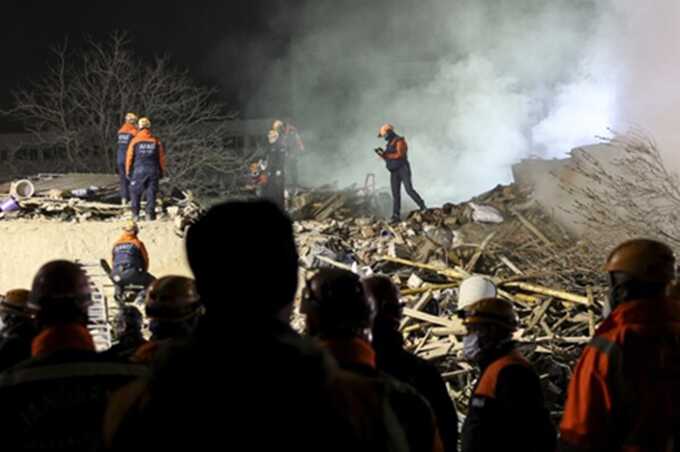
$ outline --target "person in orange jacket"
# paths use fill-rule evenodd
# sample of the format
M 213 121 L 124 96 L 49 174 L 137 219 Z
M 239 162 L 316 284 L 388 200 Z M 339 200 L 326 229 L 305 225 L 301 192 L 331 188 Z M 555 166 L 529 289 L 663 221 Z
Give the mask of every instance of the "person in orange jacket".
M 675 277 L 675 258 L 672 250 L 661 242 L 645 239 L 634 239 L 621 244 L 613 250 L 606 261 L 605 270 L 609 276 L 609 299 L 605 307 L 606 317 L 583 352 L 576 366 L 570 383 L 560 430 L 559 450 L 580 451 L 676 451 L 680 445 L 680 301 L 667 297 L 666 290 Z
M 117 153 L 116 164 L 116 171 L 119 177 L 119 186 L 121 202 L 125 206 L 130 198 L 129 185 L 126 168 L 126 155 L 129 144 L 136 135 L 137 133 L 137 129 L 136 125 L 138 120 L 136 113 L 127 113 L 125 117 L 125 121 L 118 131 Z
M 155 220 L 155 213 L 156 199 L 160 179 L 164 176 L 166 169 L 166 155 L 164 146 L 158 137 L 154 136 L 150 131 L 151 123 L 148 118 L 142 117 L 138 123 L 139 132 L 128 145 L 125 164 L 126 174 L 130 181 L 131 206 L 134 220 L 138 219 L 142 196 L 145 195 L 146 201 L 146 219 Z
M 461 433 L 462 452 L 522 451 L 543 452 L 553 452 L 556 444 L 556 433 L 545 405 L 539 377 L 529 363 L 516 348 L 511 335 L 518 325 L 517 317 L 511 302 L 496 298 L 485 298 L 468 305 L 459 312 L 468 331 L 463 341 L 465 359 L 479 367 L 481 371 L 468 405 L 468 411 Z
M 411 168 L 408 159 L 408 146 L 404 137 L 396 134 L 394 127 L 390 124 L 384 124 L 379 130 L 378 137 L 384 139 L 387 143 L 385 148 L 377 148 L 375 151 L 385 162 L 390 175 L 391 188 L 393 200 L 393 206 L 392 221 L 397 223 L 400 219 L 401 211 L 401 187 L 403 183 L 406 193 L 411 197 L 421 210 L 426 210 L 425 202 L 413 187 L 412 182 Z
M 149 328 L 152 335 L 149 341 L 139 347 L 131 357 L 132 362 L 150 364 L 156 352 L 162 345 L 170 341 L 188 339 L 193 334 L 204 311 L 193 279 L 181 276 L 169 275 L 160 278 L 154 281 L 147 292 L 145 303 L 145 312 L 150 321 Z
M 149 265 L 149 258 L 148 253 L 144 244 L 138 237 L 139 228 L 134 221 L 130 221 L 124 227 L 122 236 L 115 242 L 112 252 L 112 277 L 116 286 L 116 295 L 119 296 L 125 287 L 131 285 L 137 285 L 146 287 L 154 280 L 153 276 L 148 273 Z

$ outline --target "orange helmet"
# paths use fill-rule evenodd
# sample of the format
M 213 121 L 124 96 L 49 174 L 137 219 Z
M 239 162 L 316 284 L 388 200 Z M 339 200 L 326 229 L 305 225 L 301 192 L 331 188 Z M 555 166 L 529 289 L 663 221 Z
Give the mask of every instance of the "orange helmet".
M 604 270 L 609 273 L 616 272 L 625 273 L 638 280 L 648 282 L 667 283 L 675 279 L 675 257 L 672 249 L 663 243 L 648 239 L 633 239 L 620 244 L 612 251 L 607 259 Z
M 379 139 L 380 138 L 384 137 L 389 133 L 394 131 L 394 126 L 388 123 L 387 123 L 380 127 L 378 134 Z

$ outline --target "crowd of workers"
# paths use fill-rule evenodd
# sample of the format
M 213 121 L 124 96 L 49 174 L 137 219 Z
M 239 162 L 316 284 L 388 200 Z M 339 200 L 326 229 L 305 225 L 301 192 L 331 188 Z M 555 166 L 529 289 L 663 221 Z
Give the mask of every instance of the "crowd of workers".
M 66 260 L 48 262 L 37 271 L 30 291 L 18 289 L 7 292 L 0 305 L 3 329 L 0 344 L 0 423 L 3 427 L 3 446 L 8 450 L 45 449 L 72 450 L 204 450 L 220 447 L 255 450 L 348 451 L 496 451 L 501 450 L 676 451 L 680 446 L 680 305 L 667 291 L 675 279 L 675 258 L 670 248 L 656 241 L 639 239 L 620 244 L 608 257 L 606 267 L 610 283 L 609 310 L 574 370 L 558 435 L 544 404 L 540 378 L 512 340 L 519 321 L 510 302 L 500 298 L 491 282 L 477 275 L 463 282 L 459 291 L 458 312 L 467 330 L 462 357 L 481 371 L 460 429 L 457 411 L 435 366 L 405 350 L 400 330 L 402 311 L 399 291 L 390 278 L 378 274 L 364 278 L 343 269 L 321 268 L 303 285 L 299 308 L 306 318 L 306 336 L 300 336 L 288 325 L 298 287 L 298 259 L 291 221 L 282 210 L 269 201 L 229 202 L 212 208 L 187 230 L 186 256 L 196 279 L 169 275 L 153 281 L 146 292 L 145 313 L 150 322 L 151 339 L 142 336 L 142 314 L 132 305 L 123 308 L 121 341 L 109 350 L 97 352 L 86 325 L 92 290 L 82 268 Z

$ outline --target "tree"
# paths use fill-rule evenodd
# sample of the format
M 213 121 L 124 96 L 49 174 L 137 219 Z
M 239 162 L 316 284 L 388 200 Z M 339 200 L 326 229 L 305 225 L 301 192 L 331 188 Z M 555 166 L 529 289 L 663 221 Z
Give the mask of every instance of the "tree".
M 54 59 L 49 65 L 43 78 L 14 93 L 14 106 L 8 113 L 22 121 L 26 129 L 37 136 L 42 144 L 62 149 L 67 169 L 71 171 L 111 171 L 115 169 L 116 133 L 126 112 L 131 111 L 151 118 L 154 133 L 161 137 L 168 150 L 168 175 L 171 188 L 191 189 L 200 193 L 214 188 L 215 184 L 224 185 L 234 181 L 234 176 L 242 171 L 246 159 L 228 147 L 229 139 L 225 130 L 226 121 L 234 118 L 235 114 L 225 114 L 223 106 L 214 101 L 217 91 L 194 84 L 187 72 L 174 68 L 167 56 L 146 60 L 135 56 L 131 49 L 131 42 L 125 32 L 115 32 L 103 43 L 88 39 L 83 49 L 72 49 L 67 41 L 53 49 Z
M 574 154 L 573 170 L 579 177 L 561 185 L 575 198 L 574 204 L 567 211 L 580 217 L 589 229 L 589 238 L 604 247 L 609 248 L 624 239 L 635 237 L 649 237 L 661 240 L 676 248 L 680 248 L 680 181 L 677 175 L 666 167 L 658 148 L 654 141 L 639 133 L 633 132 L 606 140 L 606 144 L 618 149 L 618 156 L 608 164 L 584 150 Z

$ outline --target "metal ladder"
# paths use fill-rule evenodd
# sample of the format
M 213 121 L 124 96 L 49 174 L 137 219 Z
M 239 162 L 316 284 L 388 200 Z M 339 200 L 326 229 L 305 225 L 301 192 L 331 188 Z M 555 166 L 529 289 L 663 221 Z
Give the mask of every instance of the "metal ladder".
M 107 350 L 112 346 L 113 340 L 112 327 L 110 319 L 116 318 L 118 308 L 117 303 L 109 303 L 108 300 L 112 300 L 113 286 L 108 277 L 98 262 L 84 262 L 77 259 L 75 262 L 81 266 L 87 277 L 92 291 L 92 303 L 88 310 L 88 318 L 89 316 L 88 329 L 92 336 L 97 351 Z

